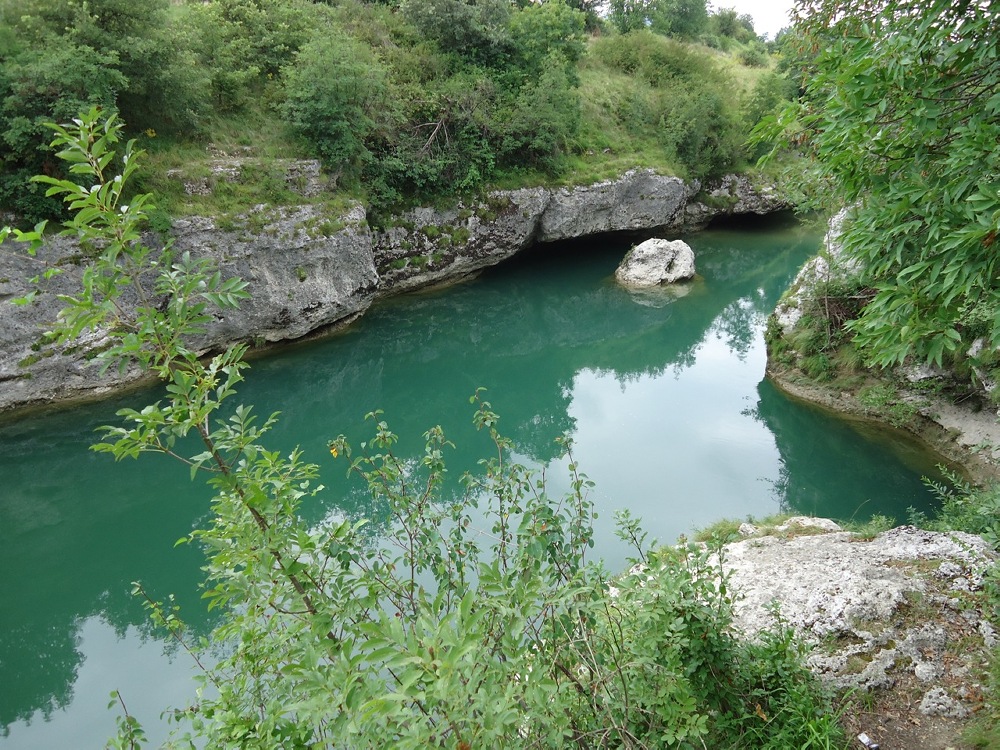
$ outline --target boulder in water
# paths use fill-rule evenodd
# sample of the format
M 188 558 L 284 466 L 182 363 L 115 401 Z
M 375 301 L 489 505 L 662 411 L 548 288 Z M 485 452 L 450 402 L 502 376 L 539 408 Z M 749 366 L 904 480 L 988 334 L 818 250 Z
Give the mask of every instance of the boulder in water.
M 641 243 L 630 250 L 616 271 L 615 276 L 619 284 L 632 288 L 652 287 L 692 279 L 695 275 L 694 252 L 683 240 L 667 240 L 654 238 Z

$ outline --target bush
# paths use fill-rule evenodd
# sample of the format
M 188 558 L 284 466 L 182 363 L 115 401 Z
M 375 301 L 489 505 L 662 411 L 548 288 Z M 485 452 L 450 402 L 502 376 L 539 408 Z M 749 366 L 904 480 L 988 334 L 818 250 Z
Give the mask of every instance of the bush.
M 607 66 L 627 74 L 637 76 L 654 86 L 660 86 L 674 79 L 689 81 L 704 79 L 715 82 L 719 81 L 717 69 L 711 58 L 688 45 L 657 35 L 647 30 L 641 30 L 618 37 L 602 37 L 593 44 L 593 53 Z
M 65 121 L 75 116 L 82 109 L 97 105 L 112 113 L 116 108 L 116 93 L 126 85 L 126 79 L 116 68 L 118 56 L 58 39 L 50 39 L 47 43 L 21 53 L 6 62 L 0 75 L 0 140 L 5 148 L 1 163 L 5 173 L 0 180 L 0 206 L 11 209 L 30 225 L 61 212 L 60 203 L 44 198 L 43 191 L 27 182 L 36 173 L 65 174 L 62 167 L 47 144 L 45 123 L 56 119 Z
M 503 0 L 403 0 L 401 10 L 405 18 L 417 28 L 423 36 L 436 42 L 442 51 L 457 53 L 468 60 L 488 65 L 503 62 L 509 54 L 512 41 L 509 26 L 512 11 L 511 4 Z
M 368 48 L 345 36 L 330 34 L 321 36 L 304 46 L 294 64 L 284 70 L 285 99 L 280 108 L 284 119 L 316 152 L 326 165 L 337 173 L 348 172 L 358 168 L 371 158 L 365 142 L 375 125 L 374 112 L 391 107 L 386 97 L 385 72 Z
M 767 66 L 768 57 L 766 48 L 761 43 L 751 43 L 742 50 L 739 55 L 740 62 L 747 67 L 759 68 Z
M 564 64 L 559 55 L 553 55 L 536 83 L 527 85 L 520 91 L 510 117 L 504 125 L 504 133 L 499 152 L 502 165 L 516 167 L 533 167 L 556 174 L 561 158 L 579 129 L 580 113 L 579 99 L 572 87 Z
M 665 147 L 673 152 L 690 177 L 702 179 L 718 176 L 733 170 L 745 160 L 745 152 L 737 117 L 729 110 L 721 93 L 705 85 L 692 83 L 682 87 L 673 87 L 660 116 L 660 138 Z
M 531 4 L 514 14 L 510 22 L 511 33 L 521 68 L 528 74 L 542 73 L 553 62 L 562 60 L 565 70 L 575 76 L 575 65 L 582 55 L 586 47 L 584 32 L 586 18 L 584 13 L 571 7 L 563 0 L 549 0 L 545 3 Z
M 495 173 L 498 145 L 504 126 L 499 120 L 501 94 L 495 81 L 482 70 L 473 70 L 429 83 L 424 98 L 408 103 L 412 110 L 403 114 L 398 125 L 371 143 L 373 159 L 364 172 L 363 182 L 376 211 L 405 199 L 419 200 L 438 195 L 452 195 L 458 192 L 476 190 Z

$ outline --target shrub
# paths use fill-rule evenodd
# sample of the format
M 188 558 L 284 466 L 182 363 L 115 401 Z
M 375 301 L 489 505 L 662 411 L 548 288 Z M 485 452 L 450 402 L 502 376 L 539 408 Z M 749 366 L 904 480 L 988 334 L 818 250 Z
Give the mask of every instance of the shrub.
M 526 85 L 518 94 L 510 117 L 505 124 L 499 154 L 502 163 L 509 166 L 534 167 L 553 173 L 557 171 L 560 157 L 564 154 L 579 128 L 580 116 L 579 98 L 573 89 L 560 55 L 552 55 L 536 83 Z
M 319 37 L 304 47 L 293 65 L 284 70 L 286 99 L 281 106 L 282 115 L 292 128 L 312 147 L 327 166 L 339 173 L 356 169 L 371 157 L 365 142 L 375 123 L 372 113 L 380 107 L 387 107 L 384 71 L 369 49 L 344 36 L 332 34 Z
M 417 28 L 424 37 L 436 41 L 442 51 L 458 53 L 467 59 L 484 64 L 499 63 L 509 52 L 512 41 L 509 26 L 512 11 L 511 4 L 502 0 L 405 0 L 401 3 L 401 10 L 405 18 Z

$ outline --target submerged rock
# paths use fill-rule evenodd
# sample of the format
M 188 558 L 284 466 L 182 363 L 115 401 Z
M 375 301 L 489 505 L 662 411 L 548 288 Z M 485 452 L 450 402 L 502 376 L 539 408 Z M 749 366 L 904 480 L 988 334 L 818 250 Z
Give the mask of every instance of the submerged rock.
M 654 238 L 641 243 L 631 249 L 615 272 L 616 281 L 624 286 L 632 288 L 645 288 L 692 279 L 695 275 L 695 262 L 693 250 L 683 240 L 668 240 Z

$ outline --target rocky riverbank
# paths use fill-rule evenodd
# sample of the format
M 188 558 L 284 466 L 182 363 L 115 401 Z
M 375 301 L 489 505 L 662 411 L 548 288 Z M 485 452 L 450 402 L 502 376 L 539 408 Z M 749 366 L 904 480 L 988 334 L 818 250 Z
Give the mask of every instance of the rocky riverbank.
M 239 309 L 217 317 L 197 347 L 207 352 L 241 340 L 257 346 L 292 340 L 355 320 L 377 298 L 461 280 L 535 245 L 605 233 L 676 234 L 695 231 L 719 216 L 772 213 L 789 207 L 774 187 L 753 185 L 746 177 L 730 176 L 708 187 L 635 169 L 614 180 L 573 188 L 535 188 L 495 192 L 480 200 L 460 202 L 448 208 L 417 208 L 392 217 L 373 230 L 363 207 L 357 204 L 340 216 L 328 216 L 315 202 L 296 207 L 259 207 L 233 220 L 194 217 L 175 220 L 169 234 L 176 252 L 214 259 L 225 277 L 237 275 L 248 281 L 251 299 Z M 46 343 L 45 331 L 62 306 L 59 295 L 73 294 L 79 287 L 87 256 L 74 241 L 53 237 L 34 259 L 10 240 L 0 250 L 0 303 L 37 291 L 34 305 L 0 304 L 0 412 L 102 396 L 140 382 L 136 370 L 102 372 L 94 357 L 108 345 L 107 334 L 94 334 L 58 351 Z M 36 283 L 28 281 L 48 267 L 59 267 L 64 273 Z
M 868 539 L 845 531 L 829 520 L 798 517 L 765 532 L 747 524 L 740 530 L 747 538 L 727 545 L 719 559 L 736 599 L 736 626 L 750 636 L 775 624 L 774 608 L 777 603 L 783 622 L 811 647 L 806 663 L 822 680 L 842 694 L 843 724 L 851 735 L 863 733 L 886 749 L 943 750 L 964 747 L 959 736 L 983 704 L 984 680 L 997 637 L 979 594 L 989 567 L 995 564 L 995 554 L 981 538 L 966 534 L 929 532 L 905 525 Z
M 784 392 L 795 398 L 853 418 L 878 422 L 914 435 L 976 482 L 1000 480 L 1000 419 L 986 392 L 972 390 L 948 370 L 909 365 L 889 371 L 860 371 L 823 378 L 810 377 L 802 367 L 804 357 L 795 347 L 795 330 L 805 311 L 815 307 L 816 288 L 826 283 L 848 283 L 855 270 L 844 260 L 838 238 L 845 213 L 841 212 L 831 220 L 822 252 L 804 266 L 777 307 L 770 325 L 767 376 Z M 962 390 L 962 399 L 955 399 L 956 388 Z

